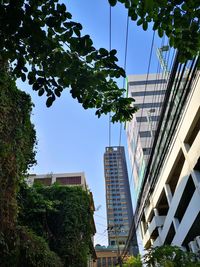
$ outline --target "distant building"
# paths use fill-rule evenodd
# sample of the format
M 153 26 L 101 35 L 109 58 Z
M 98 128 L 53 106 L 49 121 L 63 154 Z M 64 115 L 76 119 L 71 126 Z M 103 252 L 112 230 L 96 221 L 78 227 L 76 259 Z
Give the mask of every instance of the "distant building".
M 126 242 L 133 218 L 133 213 L 130 192 L 128 175 L 125 154 L 124 147 L 120 146 L 114 146 L 112 147 L 106 147 L 106 150 L 104 154 L 104 169 L 106 192 L 107 220 L 108 230 L 108 238 L 109 246 L 114 246 L 118 247 L 123 248 Z M 134 240 L 135 251 L 137 251 L 137 239 Z
M 41 183 L 48 186 L 51 185 L 56 182 L 62 185 L 66 185 L 73 186 L 77 185 L 82 187 L 85 189 L 87 188 L 85 176 L 84 172 L 80 172 L 78 173 L 55 173 L 43 174 L 39 175 L 33 174 L 29 175 L 27 182 L 30 186 L 31 185 L 34 183 Z
M 111 247 L 108 246 L 108 247 L 97 245 L 96 244 L 95 249 L 97 257 L 96 261 L 93 262 L 93 266 L 91 267 L 112 267 L 116 265 L 118 261 L 118 252 L 115 248 Z

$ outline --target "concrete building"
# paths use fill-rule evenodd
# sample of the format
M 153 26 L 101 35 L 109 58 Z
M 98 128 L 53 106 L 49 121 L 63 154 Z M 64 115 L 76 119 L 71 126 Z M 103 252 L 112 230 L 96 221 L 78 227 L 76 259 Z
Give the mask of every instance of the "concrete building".
M 166 87 L 167 81 L 163 74 L 149 74 L 147 78 L 147 74 L 140 75 L 129 75 L 127 81 L 127 89 L 129 97 L 133 97 L 135 100 L 134 106 L 138 107 L 138 111 L 134 115 L 132 120 L 126 124 L 127 141 L 128 147 L 129 157 L 131 165 L 132 171 L 132 177 L 134 182 L 133 189 L 132 197 L 134 202 L 136 203 L 140 189 L 143 179 L 145 168 L 147 164 L 151 151 L 153 141 L 156 129 L 159 119 L 161 108 L 163 103 L 163 99 L 166 91 Z
M 50 185 L 56 182 L 63 185 L 75 186 L 76 185 L 81 186 L 85 189 L 87 189 L 86 181 L 84 172 L 80 172 L 76 173 L 54 173 L 42 174 L 38 175 L 34 174 L 29 175 L 28 180 L 27 178 L 27 183 L 30 185 L 37 182 L 46 185 Z
M 118 261 L 118 254 L 117 250 L 112 247 L 108 247 L 97 245 L 96 244 L 95 249 L 97 257 L 96 261 L 93 262 L 93 266 L 91 267 L 112 267 L 116 265 Z
M 116 146 L 112 147 L 106 147 L 106 150 L 104 154 L 104 169 L 106 192 L 107 218 L 108 232 L 108 241 L 110 246 L 116 246 L 122 249 L 126 242 L 129 231 L 133 218 L 132 202 L 131 201 L 129 182 L 127 170 L 125 154 L 124 147 L 120 146 Z M 135 245 L 137 251 L 137 241 L 135 240 L 134 246 Z
M 135 221 L 136 228 L 141 232 L 143 244 L 144 248 L 148 249 L 152 246 L 160 246 L 164 244 L 172 244 L 194 252 L 200 251 L 200 146 L 200 75 L 197 69 L 198 57 L 184 64 L 179 63 L 176 57 L 167 85 L 159 122 L 157 126 L 151 151 L 136 200 Z M 143 146 L 141 141 L 141 147 Z

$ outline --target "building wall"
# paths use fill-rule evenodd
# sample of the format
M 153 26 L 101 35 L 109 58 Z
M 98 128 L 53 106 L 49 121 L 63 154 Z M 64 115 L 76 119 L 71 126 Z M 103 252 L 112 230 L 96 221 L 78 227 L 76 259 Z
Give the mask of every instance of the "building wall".
M 107 248 L 99 250 L 97 248 L 96 251 L 97 258 L 95 262 L 93 262 L 93 267 L 114 267 L 117 262 L 118 256 L 118 254 L 116 250 L 106 249 Z
M 183 113 L 182 118 L 175 134 L 157 182 L 153 191 L 148 198 L 149 200 L 147 205 L 145 206 L 143 215 L 139 226 L 142 234 L 143 244 L 145 248 L 149 248 L 151 245 L 158 246 L 165 244 L 171 244 L 181 246 L 186 249 L 190 249 L 194 252 L 199 248 L 200 251 L 200 226 L 200 140 L 200 79 L 193 89 Z
M 84 171 L 79 173 L 53 173 L 37 175 L 35 174 L 29 175 L 28 179 L 27 181 L 29 185 L 31 185 L 36 182 L 42 183 L 42 184 L 46 185 L 50 185 L 56 182 L 63 185 L 69 185 L 73 186 L 75 185 L 79 185 L 86 189 L 87 188 Z
M 161 108 L 166 90 L 166 80 L 162 74 L 148 74 L 148 81 L 146 73 L 141 75 L 129 75 L 127 87 L 128 87 L 128 96 L 133 97 L 135 100 L 134 105 L 140 109 L 134 115 L 132 120 L 126 124 L 126 128 L 128 149 L 131 166 L 132 170 L 133 182 L 133 194 L 132 199 L 136 204 L 137 200 L 143 178 L 145 169 L 151 150 L 153 140 L 159 118 Z
M 120 246 L 125 244 L 133 217 L 133 213 L 131 200 L 130 193 L 129 182 L 126 163 L 124 147 L 107 147 L 104 156 L 104 169 L 106 192 L 107 215 L 108 229 L 108 235 L 109 245 L 115 245 Z

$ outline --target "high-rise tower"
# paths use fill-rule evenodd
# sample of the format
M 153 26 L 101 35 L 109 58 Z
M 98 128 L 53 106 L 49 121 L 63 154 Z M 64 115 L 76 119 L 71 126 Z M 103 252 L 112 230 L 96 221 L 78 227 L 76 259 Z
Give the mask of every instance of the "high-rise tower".
M 123 247 L 126 242 L 133 217 L 133 213 L 130 192 L 128 175 L 125 154 L 124 147 L 120 146 L 115 146 L 111 147 L 106 147 L 106 150 L 104 154 L 104 170 L 106 190 L 107 217 L 108 227 L 108 237 L 109 245 L 118 246 Z
M 162 74 L 148 74 L 148 81 L 146 73 L 141 75 L 129 75 L 127 87 L 128 87 L 128 96 L 133 97 L 135 101 L 134 105 L 140 109 L 133 115 L 133 119 L 129 122 L 126 123 L 126 127 L 128 148 L 129 156 L 132 170 L 134 185 L 134 202 L 138 202 L 137 201 L 138 196 L 143 179 L 145 169 L 151 152 L 153 141 L 158 123 L 160 115 L 161 108 L 163 104 L 163 99 L 165 95 L 167 81 Z

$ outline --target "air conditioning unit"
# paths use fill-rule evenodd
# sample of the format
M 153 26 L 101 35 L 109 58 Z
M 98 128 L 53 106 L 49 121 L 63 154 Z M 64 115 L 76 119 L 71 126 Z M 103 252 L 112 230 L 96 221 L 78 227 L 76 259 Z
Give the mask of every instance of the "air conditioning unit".
M 200 236 L 196 236 L 196 238 L 195 238 L 199 251 L 200 249 Z
M 193 241 L 192 241 L 188 243 L 188 244 L 190 251 L 194 253 L 198 252 L 199 249 L 196 241 L 197 240 Z

